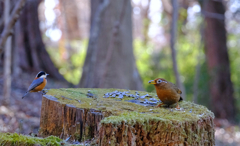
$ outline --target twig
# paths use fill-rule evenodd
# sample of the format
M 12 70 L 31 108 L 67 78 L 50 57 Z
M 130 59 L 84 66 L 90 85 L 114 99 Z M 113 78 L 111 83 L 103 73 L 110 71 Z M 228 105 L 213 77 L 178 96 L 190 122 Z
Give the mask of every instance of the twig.
M 226 17 L 222 14 L 205 11 L 202 11 L 202 15 L 204 15 L 206 17 L 217 19 L 222 20 L 226 19 L 224 18 Z
M 14 8 L 11 14 L 8 22 L 6 26 L 4 26 L 3 32 L 2 32 L 0 40 L 0 55 L 3 51 L 3 48 L 6 41 L 8 37 L 11 33 L 11 29 L 12 29 L 15 23 L 19 17 L 19 15 L 26 1 L 27 0 L 19 0 L 15 7 Z
M 116 38 L 119 33 L 120 26 L 123 20 L 125 13 L 126 6 L 127 0 L 124 0 L 120 16 L 119 20 L 116 20 L 114 26 L 113 30 L 112 31 L 112 37 L 110 38 L 110 42 L 109 46 L 107 50 L 105 69 L 104 70 L 103 75 L 100 82 L 100 87 L 103 87 L 103 84 L 105 79 L 107 75 L 107 71 L 110 63 L 111 61 L 111 59 L 114 47 L 114 43 L 116 39 Z

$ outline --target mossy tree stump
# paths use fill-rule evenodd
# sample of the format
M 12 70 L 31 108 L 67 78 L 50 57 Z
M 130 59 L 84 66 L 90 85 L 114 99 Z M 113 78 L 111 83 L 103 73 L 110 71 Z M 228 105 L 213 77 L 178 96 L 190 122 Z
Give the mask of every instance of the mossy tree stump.
M 120 96 L 104 98 L 104 94 L 115 91 L 116 89 L 86 89 L 50 89 L 47 94 L 43 96 L 42 103 L 40 127 L 40 133 L 43 137 L 51 135 L 59 136 L 61 138 L 66 138 L 70 136 L 72 140 L 84 141 L 85 140 L 95 138 L 95 143 L 102 146 L 111 145 L 152 145 L 156 146 L 163 145 L 180 145 L 214 145 L 214 126 L 213 122 L 214 114 L 205 107 L 189 102 L 184 101 L 180 103 L 181 110 L 177 110 L 173 107 L 168 108 L 164 107 L 158 108 L 154 107 L 156 103 L 147 103 L 149 100 L 158 99 L 155 93 L 140 92 L 139 90 L 135 97 L 128 97 L 130 94 L 135 95 L 135 91 L 130 91 L 127 96 Z M 117 89 L 119 91 L 125 94 L 127 90 Z M 150 95 L 143 98 L 146 93 Z M 90 90 L 91 94 L 87 92 Z

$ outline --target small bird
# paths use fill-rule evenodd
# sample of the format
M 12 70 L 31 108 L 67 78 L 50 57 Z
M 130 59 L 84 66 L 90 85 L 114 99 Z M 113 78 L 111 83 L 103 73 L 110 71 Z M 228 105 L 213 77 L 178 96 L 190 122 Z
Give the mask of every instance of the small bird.
M 183 92 L 174 84 L 162 78 L 157 78 L 157 79 L 149 81 L 149 84 L 154 84 L 154 85 L 156 89 L 157 94 L 158 98 L 164 103 L 159 104 L 157 107 L 159 107 L 164 104 L 171 105 L 177 103 L 176 109 L 180 109 L 178 103 L 179 101 L 183 100 L 180 94 Z
M 47 80 L 46 78 L 48 74 L 42 71 L 40 71 L 36 76 L 35 78 L 29 87 L 27 91 L 23 96 L 22 99 L 29 93 L 32 92 L 37 92 L 42 91 L 46 84 L 47 84 Z

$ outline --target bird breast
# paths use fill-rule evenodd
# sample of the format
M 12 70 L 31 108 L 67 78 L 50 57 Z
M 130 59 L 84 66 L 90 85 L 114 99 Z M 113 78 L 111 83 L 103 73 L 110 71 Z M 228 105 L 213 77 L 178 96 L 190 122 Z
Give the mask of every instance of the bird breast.
M 157 94 L 160 100 L 165 104 L 166 104 L 170 105 L 178 102 L 180 98 L 180 94 L 179 94 L 174 90 L 170 88 L 171 89 L 160 89 L 156 87 Z

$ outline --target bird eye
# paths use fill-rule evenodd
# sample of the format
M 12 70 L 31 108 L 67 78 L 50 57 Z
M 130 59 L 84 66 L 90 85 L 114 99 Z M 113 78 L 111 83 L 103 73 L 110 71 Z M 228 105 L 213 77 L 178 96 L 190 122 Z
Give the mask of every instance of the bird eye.
M 157 82 L 158 84 L 162 82 L 163 81 L 159 79 L 158 81 L 157 79 Z

